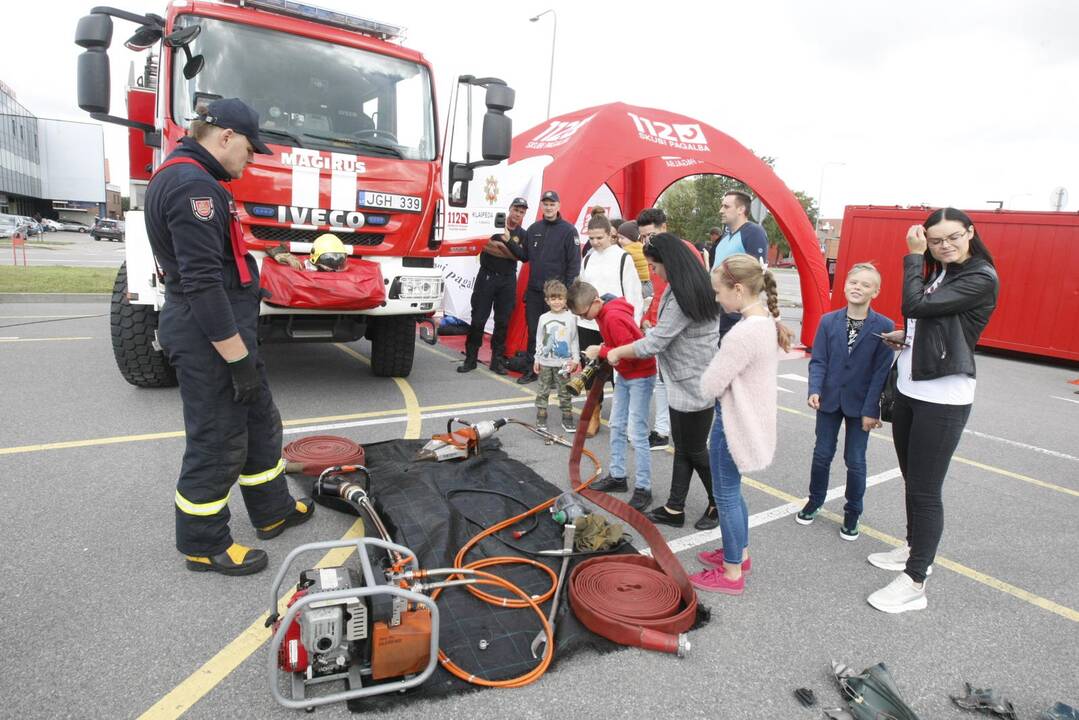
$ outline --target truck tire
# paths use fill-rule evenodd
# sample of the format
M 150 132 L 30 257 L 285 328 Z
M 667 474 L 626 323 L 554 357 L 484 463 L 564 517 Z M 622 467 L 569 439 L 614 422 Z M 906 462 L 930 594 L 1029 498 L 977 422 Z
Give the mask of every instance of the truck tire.
M 371 342 L 371 364 L 373 375 L 381 377 L 407 377 L 412 369 L 414 357 L 416 337 L 416 322 L 414 316 L 385 316 L 373 318 L 370 336 Z
M 153 345 L 158 324 L 158 313 L 151 306 L 130 304 L 127 299 L 127 272 L 126 262 L 120 266 L 113 288 L 110 312 L 111 336 L 114 355 L 121 374 L 128 383 L 139 387 L 152 388 L 171 387 L 178 385 L 174 369 L 170 366 L 163 352 L 155 349 Z

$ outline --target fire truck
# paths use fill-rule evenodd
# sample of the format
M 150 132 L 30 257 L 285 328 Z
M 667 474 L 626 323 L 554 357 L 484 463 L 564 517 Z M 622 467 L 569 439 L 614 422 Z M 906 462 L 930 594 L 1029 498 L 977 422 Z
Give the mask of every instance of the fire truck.
M 247 247 L 263 269 L 263 289 L 274 262 L 265 262 L 267 250 L 284 244 L 292 254 L 309 254 L 314 238 L 329 231 L 339 236 L 351 254 L 350 264 L 364 269 L 365 296 L 345 309 L 338 305 L 320 307 L 317 288 L 300 303 L 276 292 L 261 302 L 259 342 L 350 342 L 366 337 L 371 343 L 371 369 L 376 376 L 408 376 L 413 364 L 417 323 L 426 323 L 441 306 L 444 282 L 435 258 L 479 253 L 483 235 L 449 243 L 444 237 L 444 199 L 456 205 L 465 199 L 474 168 L 504 162 L 510 155 L 514 93 L 502 80 L 464 75 L 457 79 L 445 131 L 440 143 L 432 69 L 421 53 L 402 46 L 403 28 L 288 0 L 172 1 L 163 17 L 97 6 L 77 23 L 76 44 L 84 49 L 78 59 L 78 105 L 95 119 L 128 127 L 133 209 L 127 214 L 126 257 L 116 277 L 111 307 L 112 342 L 118 367 L 128 383 L 145 388 L 176 385 L 175 375 L 157 341 L 157 318 L 166 296 L 139 207 L 151 173 L 177 145 L 197 107 L 220 97 L 240 97 L 259 111 L 261 136 L 275 154 L 255 156 L 244 177 L 231 183 Z M 130 71 L 126 117 L 110 115 L 110 55 L 114 19 L 135 24 L 126 48 L 149 53 L 140 76 Z M 473 159 L 472 92 L 485 92 L 482 124 L 476 123 L 477 158 Z M 464 161 L 452 163 L 446 140 L 464 147 Z M 459 115 L 467 118 L 467 129 L 452 131 Z M 420 332 L 429 342 L 434 332 Z

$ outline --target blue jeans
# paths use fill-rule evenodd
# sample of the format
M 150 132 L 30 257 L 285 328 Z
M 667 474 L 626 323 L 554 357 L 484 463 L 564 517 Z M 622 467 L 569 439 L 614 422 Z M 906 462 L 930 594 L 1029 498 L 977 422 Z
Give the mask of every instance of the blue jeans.
M 844 417 L 842 411 L 831 412 L 817 411 L 816 424 L 816 441 L 812 459 L 809 501 L 816 506 L 823 505 L 828 489 L 831 464 L 837 448 L 837 440 L 840 426 L 845 420 L 844 460 L 847 468 L 846 485 L 846 501 L 844 513 L 862 514 L 867 472 L 866 453 L 869 433 L 863 430 L 861 417 Z
M 655 412 L 654 431 L 658 434 L 669 438 L 671 433 L 668 398 L 666 386 L 664 382 L 657 377 L 655 383 L 654 393 L 655 401 Z
M 713 486 L 713 493 L 718 510 L 725 562 L 733 564 L 741 563 L 749 540 L 748 509 L 741 492 L 741 479 L 740 472 L 730 452 L 724 429 L 721 405 L 717 400 L 715 407 L 715 416 L 709 442 L 709 455 Z
M 628 379 L 620 375 L 615 380 L 615 390 L 610 421 L 611 439 L 610 474 L 615 477 L 626 477 L 627 438 L 634 448 L 636 470 L 635 489 L 651 490 L 651 454 L 648 440 L 649 432 L 648 415 L 656 376 Z

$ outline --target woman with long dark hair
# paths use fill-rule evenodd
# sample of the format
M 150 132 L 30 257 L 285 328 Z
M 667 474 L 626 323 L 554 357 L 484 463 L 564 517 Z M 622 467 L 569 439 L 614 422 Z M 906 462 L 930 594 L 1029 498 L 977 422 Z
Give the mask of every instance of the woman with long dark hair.
M 943 530 L 942 484 L 971 410 L 976 386 L 974 348 L 996 305 L 1000 283 L 991 256 L 969 217 L 953 207 L 934 211 L 923 224 L 908 229 L 901 308 L 906 321 L 905 328 L 882 336 L 899 354 L 897 361 L 897 390 L 893 413 L 893 439 L 905 485 L 907 527 L 905 546 L 868 556 L 868 561 L 878 568 L 902 572 L 891 583 L 867 597 L 870 605 L 883 612 L 898 613 L 927 607 L 924 583 L 931 568 Z
M 606 359 L 617 368 L 618 359 L 656 357 L 662 377 L 667 386 L 672 438 L 675 446 L 670 495 L 666 504 L 651 511 L 648 516 L 655 523 L 683 527 L 685 520 L 684 507 L 692 475 L 695 470 L 705 487 L 708 502 L 705 513 L 695 525 L 698 529 L 710 529 L 718 525 L 718 514 L 713 497 L 707 442 L 713 419 L 714 398 L 704 397 L 699 384 L 700 374 L 712 359 L 718 343 L 718 308 L 708 274 L 694 248 L 672 234 L 660 233 L 643 246 L 652 276 L 667 281 L 667 288 L 659 299 L 657 323 L 647 330 L 644 338 L 609 351 Z

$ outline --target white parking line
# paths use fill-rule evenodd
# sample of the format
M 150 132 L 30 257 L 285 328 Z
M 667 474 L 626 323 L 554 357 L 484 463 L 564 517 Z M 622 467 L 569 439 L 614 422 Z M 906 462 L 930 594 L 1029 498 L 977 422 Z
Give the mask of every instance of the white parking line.
M 672 540 L 668 544 L 672 552 L 678 553 L 702 545 L 721 540 L 721 529 L 717 527 L 713 530 L 701 531 Z M 785 504 L 750 516 L 748 525 L 752 528 L 795 514 L 801 509 L 804 503 L 800 501 Z M 901 476 L 901 470 L 897 467 L 867 478 L 866 487 L 871 487 Z M 825 502 L 844 496 L 846 484 L 829 489 Z M 640 553 L 650 555 L 650 551 L 646 548 Z
M 1072 403 L 1079 404 L 1079 400 L 1072 399 L 1058 396 L 1050 396 L 1051 398 L 1061 400 Z
M 791 373 L 786 374 L 782 374 L 777 376 L 777 378 L 790 380 L 803 383 L 808 383 L 808 378 L 804 376 Z
M 1044 448 L 1037 446 L 968 429 L 964 429 L 964 433 L 970 434 L 977 437 L 995 441 L 1048 455 L 1054 457 L 1074 461 L 1079 461 L 1079 457 L 1074 456 L 1061 452 Z

